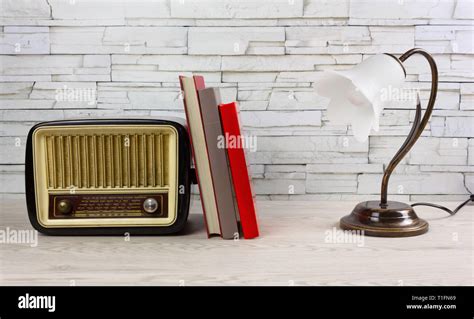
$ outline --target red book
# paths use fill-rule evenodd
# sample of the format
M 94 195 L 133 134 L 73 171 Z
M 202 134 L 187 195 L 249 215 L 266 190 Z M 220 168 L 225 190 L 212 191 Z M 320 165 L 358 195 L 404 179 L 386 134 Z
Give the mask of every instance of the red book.
M 251 239 L 259 236 L 258 226 L 252 188 L 247 166 L 243 144 L 243 137 L 241 134 L 241 127 L 239 119 L 237 103 L 234 102 L 226 104 L 220 104 L 219 107 L 223 132 L 227 141 L 226 146 L 232 178 L 236 200 L 239 212 L 242 231 L 245 239 Z

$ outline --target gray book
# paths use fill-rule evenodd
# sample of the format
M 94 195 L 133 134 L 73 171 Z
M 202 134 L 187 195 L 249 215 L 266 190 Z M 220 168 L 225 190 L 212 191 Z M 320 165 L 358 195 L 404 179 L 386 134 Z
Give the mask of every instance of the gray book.
M 223 238 L 230 239 L 239 234 L 236 216 L 236 209 L 234 202 L 231 175 L 227 159 L 227 151 L 218 141 L 223 138 L 220 116 L 218 107 L 221 102 L 220 90 L 216 88 L 207 88 L 198 91 L 199 99 L 209 161 L 214 188 L 220 225 Z

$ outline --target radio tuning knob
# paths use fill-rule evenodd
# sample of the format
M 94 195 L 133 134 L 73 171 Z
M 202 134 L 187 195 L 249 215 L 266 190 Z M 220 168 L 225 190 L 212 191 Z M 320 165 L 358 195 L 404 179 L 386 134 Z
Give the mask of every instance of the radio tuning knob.
M 62 200 L 60 200 L 57 205 L 58 211 L 62 214 L 67 214 L 71 213 L 72 209 L 72 205 L 70 201 L 71 200 L 64 199 Z
M 158 209 L 158 205 L 159 207 L 157 200 L 153 198 L 147 198 L 143 203 L 143 208 L 145 212 L 150 214 L 155 213 Z

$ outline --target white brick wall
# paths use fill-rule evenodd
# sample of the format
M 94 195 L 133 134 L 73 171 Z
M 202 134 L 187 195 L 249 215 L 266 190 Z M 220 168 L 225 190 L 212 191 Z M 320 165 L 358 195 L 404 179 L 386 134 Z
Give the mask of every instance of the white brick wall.
M 373 54 L 383 52 L 399 54 L 415 46 L 424 48 L 433 53 L 438 65 L 440 80 L 437 104 L 431 121 L 417 144 L 397 169 L 391 180 L 389 191 L 395 200 L 426 200 L 433 197 L 459 200 L 464 194 L 474 191 L 474 84 L 473 16 L 474 0 L 151 0 L 129 1 L 123 0 L 0 0 L 0 193 L 22 193 L 25 138 L 30 127 L 39 121 L 81 117 L 156 117 L 164 115 L 184 116 L 177 75 L 194 73 L 204 75 L 208 84 L 221 87 L 224 102 L 238 100 L 242 111 L 241 116 L 246 133 L 257 136 L 257 151 L 248 153 L 257 196 L 268 199 L 355 200 L 376 197 L 384 166 L 402 143 L 413 122 L 414 106 L 406 103 L 395 103 L 383 112 L 380 131 L 373 134 L 365 144 L 356 142 L 349 127 L 330 124 L 326 116 L 327 100 L 315 94 L 314 89 L 324 70 L 347 69 Z M 431 76 L 425 61 L 417 56 L 406 62 L 408 87 L 420 88 L 422 103 L 428 100 Z M 68 91 L 90 94 L 63 98 L 58 93 Z

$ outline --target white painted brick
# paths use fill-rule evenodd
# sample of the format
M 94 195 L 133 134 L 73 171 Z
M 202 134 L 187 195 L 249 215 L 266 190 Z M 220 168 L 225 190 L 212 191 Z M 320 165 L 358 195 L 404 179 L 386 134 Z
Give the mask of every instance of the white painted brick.
M 409 126 L 410 124 L 410 111 L 406 110 L 394 110 L 384 109 L 379 119 L 379 122 L 380 126 L 389 126 L 391 129 L 395 126 Z
M 0 121 L 29 121 L 31 122 L 35 121 L 39 122 L 40 121 L 44 121 L 59 120 L 64 119 L 64 114 L 62 110 L 44 110 L 35 110 L 34 112 L 27 110 L 0 110 Z
M 299 180 L 305 180 L 306 178 L 306 173 L 304 172 L 267 172 L 264 174 L 264 178 L 267 179 L 271 180 L 276 179 L 280 179 Z
M 432 113 L 432 116 L 437 117 L 474 117 L 474 113 L 473 111 L 463 110 L 438 110 L 435 108 Z
M 306 172 L 306 165 L 265 165 L 265 172 L 268 173 L 293 173 L 297 172 L 299 173 Z
M 256 179 L 252 181 L 255 194 L 259 195 L 262 194 L 289 194 L 290 192 L 293 194 L 305 194 L 305 180 L 283 179 Z
M 422 138 L 414 145 L 409 157 L 409 164 L 430 164 L 453 165 L 465 165 L 467 162 L 467 139 L 461 138 Z
M 64 20 L 67 19 L 84 20 L 95 19 L 105 20 L 112 19 L 141 18 L 164 18 L 169 17 L 169 5 L 167 0 L 141 0 L 136 2 L 120 1 L 79 1 L 57 0 L 48 0 L 51 5 L 54 19 Z
M 322 64 L 336 64 L 335 58 L 328 55 L 315 55 L 291 56 L 285 55 L 287 56 L 269 56 L 265 57 L 257 56 L 222 56 L 222 71 L 285 71 L 292 70 L 296 71 L 315 70 L 315 65 Z
M 110 68 L 111 64 L 111 59 L 109 55 L 85 55 L 83 59 L 83 67 L 88 68 L 93 68 L 98 67 L 102 68 L 107 67 L 105 68 Z
M 465 174 L 465 185 L 468 191 L 472 194 L 474 190 L 474 174 Z
M 424 164 L 459 165 L 465 165 L 467 162 L 467 139 L 457 138 L 458 139 L 444 138 L 420 137 L 407 156 L 403 159 L 401 163 L 418 164 Z M 371 163 L 383 163 L 387 164 L 399 148 L 407 137 L 381 136 L 372 136 L 370 139 L 370 145 L 369 158 Z
M 224 0 L 220 1 L 206 0 L 188 0 L 184 1 L 178 0 L 170 0 L 171 4 L 171 16 L 176 18 L 219 19 L 244 18 L 281 18 L 302 16 L 303 12 L 303 0 L 261 0 L 257 1 L 249 0 Z
M 393 91 L 394 93 L 389 96 L 391 100 L 386 102 L 385 108 L 404 109 L 415 109 L 416 95 L 419 93 L 420 101 L 423 108 L 428 102 L 431 91 L 431 82 L 426 82 L 422 83 L 416 82 L 405 82 L 400 88 L 401 91 Z M 437 93 L 435 109 L 459 109 L 459 103 L 460 87 L 458 83 L 439 83 L 438 86 L 438 93 Z
M 78 27 L 101 26 L 122 26 L 127 23 L 122 19 L 95 19 L 73 20 L 63 20 L 41 19 L 30 19 L 26 17 L 10 18 L 0 18 L 1 25 L 10 26 L 68 26 L 66 27 L 74 26 Z
M 287 72 L 282 71 L 278 75 L 276 82 L 284 82 L 297 83 L 302 81 L 305 82 L 316 82 L 320 80 L 324 73 L 325 72 L 317 71 L 311 71 L 291 72 Z
M 474 84 L 472 83 L 462 83 L 460 87 L 460 92 L 461 96 L 460 101 L 460 109 L 463 110 L 474 110 Z
M 471 19 L 474 15 L 474 11 L 472 3 L 472 0 L 457 0 L 455 8 L 453 15 L 453 18 L 458 19 Z
M 100 117 L 109 118 L 113 118 L 136 117 L 150 117 L 150 110 L 135 110 L 113 109 L 71 109 L 69 110 L 64 110 L 64 114 L 65 118 L 102 118 Z
M 186 116 L 185 115 L 184 110 L 180 110 L 182 111 L 152 111 L 151 110 L 150 115 L 152 118 L 169 117 L 167 118 L 171 117 L 182 118 L 180 119 L 186 120 Z
M 451 15 L 454 10 L 455 1 L 447 0 L 449 1 L 427 0 L 420 1 L 414 0 L 406 0 L 402 1 L 394 0 L 379 0 L 375 1 L 369 0 L 350 0 L 350 17 L 353 18 L 386 19 L 415 19 L 419 18 L 423 19 L 444 18 L 451 18 Z
M 181 27 L 195 26 L 197 25 L 197 21 L 193 19 L 186 19 L 164 18 L 142 18 L 136 17 L 138 18 L 127 18 L 124 23 L 117 24 L 117 25 L 138 26 L 183 26 Z M 109 24 L 112 25 L 114 24 Z
M 367 154 L 361 153 L 355 153 L 329 152 L 303 151 L 299 152 L 267 151 L 263 152 L 257 151 L 259 152 L 251 152 L 247 154 L 250 163 L 255 164 L 297 164 L 320 163 L 335 163 L 340 164 L 367 163 Z
M 109 75 L 110 73 L 110 68 L 79 68 L 74 71 L 75 73 L 75 75 Z
M 250 174 L 252 178 L 262 178 L 265 176 L 263 176 L 265 168 L 265 166 L 263 165 L 250 165 L 248 166 L 249 170 L 249 174 Z
M 277 77 L 278 73 L 274 72 L 257 73 L 243 72 L 223 72 L 222 79 L 223 82 L 245 82 L 249 83 L 262 82 L 274 82 Z
M 72 52 L 83 53 L 110 53 L 111 49 L 108 51 L 106 47 L 103 47 L 103 39 L 106 27 L 83 27 L 79 28 L 75 27 L 51 27 L 50 30 L 51 52 L 56 54 Z M 117 50 L 123 52 L 124 45 L 122 44 Z
M 193 74 L 189 72 L 157 71 L 144 71 L 122 70 L 112 70 L 112 81 L 135 82 L 139 81 L 142 82 L 178 82 L 180 75 L 189 76 Z M 216 82 L 220 80 L 220 72 L 200 72 L 197 74 L 204 76 L 207 81 Z
M 46 1 L 40 1 L 18 0 L 2 0 L 1 5 L 0 17 L 9 17 L 18 18 L 22 17 L 31 19 L 35 18 L 48 19 L 50 18 L 50 8 Z
M 333 151 L 338 152 L 368 152 L 368 142 L 362 143 L 358 142 L 352 137 L 322 136 L 284 136 L 282 137 L 260 137 L 258 140 L 258 152 L 270 151 L 275 152 L 281 151 L 282 152 L 329 152 Z
M 25 169 L 25 165 L 21 164 L 19 165 L 0 165 L 0 172 L 3 173 L 12 173 L 10 172 L 19 173 L 24 173 Z
M 438 66 L 438 73 L 440 82 L 474 82 L 474 57 L 470 55 L 461 55 L 453 54 L 451 55 L 435 55 Z M 431 81 L 431 75 L 428 68 L 425 68 L 425 71 L 421 70 L 419 77 L 419 81 Z
M 48 27 L 4 27 L 3 31 L 0 35 L 0 54 L 50 54 L 50 43 Z
M 231 87 L 227 87 L 229 88 L 220 88 L 221 98 L 222 103 L 229 103 L 233 102 L 237 100 L 237 88 Z
M 469 140 L 468 153 L 468 165 L 474 165 L 474 138 L 470 138 Z
M 287 47 L 287 53 L 296 54 L 315 54 L 319 53 L 342 54 L 336 57 L 345 58 L 344 54 L 370 54 L 386 52 L 401 53 L 413 47 L 414 45 L 414 27 L 385 27 L 347 26 L 345 27 L 322 27 L 308 28 L 288 28 L 286 45 Z M 338 61 L 337 64 L 344 64 Z
M 86 75 L 74 74 L 83 70 L 83 59 L 88 56 L 72 55 L 44 55 L 26 56 L 2 56 L 2 64 L 3 68 L 0 69 L 1 73 L 5 77 L 9 77 L 5 80 L 13 80 L 23 81 L 26 79 L 45 82 L 53 80 L 56 81 L 110 81 L 110 74 L 104 74 L 102 68 L 97 68 L 98 72 L 93 72 L 94 68 L 90 68 Z M 43 76 L 31 76 L 33 75 L 45 75 Z
M 129 52 L 132 53 L 135 51 L 143 51 L 143 53 L 160 53 L 164 54 L 169 53 L 185 53 L 187 50 L 187 29 L 180 27 L 109 27 L 111 28 L 106 28 L 103 40 L 103 45 L 121 45 L 122 47 L 126 44 L 130 45 Z M 124 53 L 123 47 L 120 53 Z M 128 49 L 126 45 L 124 49 Z M 138 48 L 143 47 L 142 50 Z
M 124 65 L 153 66 L 154 70 L 167 71 L 216 71 L 220 70 L 221 64 L 221 58 L 218 56 L 190 56 L 168 55 L 112 55 L 112 61 L 113 69 L 117 70 L 121 69 L 123 64 Z
M 470 94 L 474 94 L 474 84 L 472 83 L 461 83 L 460 86 L 461 94 L 465 94 L 469 95 Z
M 54 100 L 38 100 L 40 101 L 34 100 L 13 99 L 11 100 L 0 100 L 0 109 L 8 110 L 21 109 L 50 109 L 52 108 L 54 104 Z
M 96 82 L 36 82 L 34 87 L 30 95 L 30 101 L 42 105 L 39 103 L 53 103 L 52 107 L 57 109 L 74 108 L 95 108 L 96 106 L 97 97 Z
M 387 52 L 399 54 L 414 46 L 420 46 L 433 54 L 438 66 L 440 80 L 435 110 L 422 136 L 392 177 L 391 182 L 401 179 L 405 194 L 397 194 L 399 185 L 391 183 L 391 199 L 404 201 L 449 199 L 459 201 L 466 197 L 465 185 L 474 189 L 474 147 L 472 143 L 474 111 L 474 58 L 472 54 L 472 1 L 325 0 L 269 1 L 234 0 L 214 1 L 181 0 L 145 0 L 138 3 L 125 3 L 118 1 L 84 1 L 50 0 L 53 19 L 47 2 L 3 1 L 0 16 L 0 52 L 9 54 L 0 56 L 0 141 L 7 152 L 1 155 L 0 180 L 12 183 L 12 187 L 1 192 L 23 193 L 23 150 L 4 144 L 17 136 L 24 137 L 36 122 L 66 118 L 139 117 L 185 116 L 179 94 L 178 75 L 204 74 L 207 86 L 219 87 L 224 102 L 239 101 L 244 134 L 257 137 L 257 152 L 249 152 L 247 156 L 260 198 L 294 200 L 344 200 L 359 201 L 378 197 L 383 166 L 398 149 L 408 133 L 414 118 L 414 106 L 404 101 L 395 101 L 387 106 L 380 120 L 380 131 L 370 136 L 370 143 L 356 143 L 347 125 L 331 125 L 326 114 L 327 100 L 316 95 L 313 89 L 325 70 L 346 70 L 375 53 Z M 408 71 L 407 87 L 420 88 L 421 105 L 426 105 L 430 89 L 431 74 L 425 60 L 420 56 L 413 56 L 404 63 Z M 64 85 L 79 90 L 94 90 L 97 99 L 91 105 L 81 100 L 57 101 L 57 93 Z M 370 177 L 369 193 L 357 188 L 359 174 Z M 12 52 L 15 42 L 23 45 L 21 52 Z M 296 185 L 296 194 L 288 194 L 290 184 Z M 234 43 L 240 44 L 235 52 Z
M 24 193 L 25 190 L 24 181 L 25 180 L 23 172 L 3 172 L 1 173 L 0 174 L 0 193 L 6 193 L 10 194 L 19 193 Z
M 474 117 L 447 117 L 445 120 L 445 125 L 444 136 L 461 137 L 474 137 Z
M 0 75 L 0 82 L 15 82 L 36 81 L 51 81 L 51 75 L 21 75 L 17 76 L 13 75 Z
M 277 82 L 271 83 L 257 82 L 251 83 L 241 82 L 243 83 L 238 83 L 238 87 L 244 89 L 263 89 L 272 88 L 270 89 L 277 88 L 307 88 L 311 87 L 311 84 L 306 82 L 300 83 L 289 83 Z
M 11 26 L 5 25 L 3 28 L 3 32 L 6 33 L 22 33 L 26 34 L 45 33 L 49 33 L 49 27 L 43 26 Z
M 58 74 L 60 75 L 52 75 L 51 79 L 53 80 L 51 81 L 87 81 L 85 82 L 94 81 L 110 81 L 111 79 L 110 75 L 108 74 L 94 74 L 88 75 L 90 74 L 84 75 L 79 74 L 69 75 L 62 75 Z
M 317 94 L 313 88 L 306 89 L 304 88 L 298 88 L 296 89 L 276 89 L 272 91 L 269 102 L 268 110 L 297 110 L 326 109 L 328 104 L 329 100 Z
M 0 83 L 0 98 L 4 99 L 15 98 L 27 98 L 33 87 L 33 82 L 19 82 L 15 83 Z
M 267 109 L 268 107 L 268 102 L 266 101 L 239 101 L 239 107 L 241 111 L 262 111 Z
M 191 19 L 186 19 L 195 23 L 187 23 L 186 25 L 192 25 L 202 27 L 212 27 L 219 26 L 224 27 L 231 26 L 235 27 L 238 26 L 242 27 L 253 26 L 251 27 L 260 26 L 264 27 L 273 26 L 277 26 L 279 19 L 220 19 L 199 19 L 195 20 Z
M 353 193 L 357 191 L 357 175 L 353 174 L 312 174 L 308 174 L 306 182 L 306 193 Z
M 324 17 L 330 17 L 345 18 L 349 17 L 349 0 L 308 0 L 304 2 L 304 17 L 315 17 L 319 18 Z
M 415 32 L 413 27 L 380 27 L 369 27 L 370 33 L 372 40 L 370 48 L 366 49 L 364 53 L 380 53 L 385 52 L 398 53 L 402 53 L 414 47 L 414 32 Z
M 183 100 L 179 98 L 180 94 L 180 90 L 173 90 L 159 89 L 158 91 L 150 92 L 128 92 L 128 98 L 132 108 L 137 109 L 181 109 L 183 108 Z
M 418 47 L 423 47 L 431 53 L 464 53 L 469 54 L 474 52 L 472 40 L 474 31 L 474 27 L 470 26 L 417 26 L 415 36 L 415 45 Z
M 2 57 L 2 74 L 17 74 L 22 70 L 27 69 L 28 74 L 48 74 L 44 70 L 54 71 L 55 69 L 59 69 L 60 71 L 82 66 L 82 56 L 76 55 L 56 55 L 54 56 L 48 55 L 42 56 L 6 56 Z M 54 74 L 61 74 L 59 73 L 51 73 Z
M 0 164 L 23 164 L 25 155 L 26 143 L 26 136 L 15 136 L 13 137 L 0 137 L 0 147 L 2 151 L 0 155 Z
M 281 26 L 338 26 L 347 25 L 348 20 L 346 18 L 340 19 L 342 18 L 330 18 L 323 17 L 319 18 L 286 18 L 278 19 L 278 25 Z
M 420 165 L 419 170 L 420 168 L 420 172 L 459 172 L 463 173 L 468 172 L 474 172 L 474 166 L 468 165 Z
M 67 88 L 80 89 L 96 89 L 96 83 L 94 82 L 37 82 L 35 83 L 34 84 L 34 90 L 55 90 Z
M 287 112 L 265 111 L 242 111 L 240 114 L 242 125 L 247 128 L 274 128 L 297 127 L 302 127 L 300 128 L 308 127 L 321 126 L 321 112 L 315 111 Z
M 246 90 L 242 89 L 238 91 L 238 95 L 237 96 L 239 101 L 265 101 L 269 100 L 272 90 L 270 89 L 263 89 L 257 90 L 259 89 L 253 90 Z
M 27 68 L 19 67 L 18 69 L 8 68 L 7 68 L 3 70 L 5 74 L 17 76 L 34 74 L 49 75 L 53 73 L 55 73 L 55 75 L 59 74 L 66 75 L 72 74 L 74 72 L 74 68 L 70 67 L 47 67 Z
M 142 53 L 147 54 L 153 53 L 166 54 L 181 54 L 187 52 L 187 29 L 180 27 L 90 27 L 86 28 L 66 27 L 52 27 L 50 36 L 51 40 L 51 52 L 57 54 L 72 52 L 79 53 L 91 53 L 104 54 L 108 53 L 127 54 L 138 54 Z
M 205 55 L 232 55 L 255 54 L 285 54 L 284 46 L 285 34 L 284 28 L 276 28 L 272 27 L 268 28 L 242 27 L 238 28 L 224 27 L 199 27 L 199 28 L 189 28 L 188 45 L 188 54 Z
M 97 108 L 97 100 L 91 98 L 90 100 L 86 100 L 60 101 L 56 101 L 53 108 L 56 109 L 92 109 Z
M 329 47 L 333 45 L 343 46 L 352 44 L 359 45 L 365 44 L 370 45 L 371 41 L 370 33 L 368 27 L 349 27 L 286 27 L 286 40 L 285 45 L 287 48 L 287 52 L 293 54 L 314 54 L 329 53 Z
M 383 173 L 383 164 L 347 164 L 343 165 L 331 164 L 309 164 L 305 166 L 308 173 L 337 173 L 341 174 L 356 173 Z
M 426 173 L 415 175 L 402 175 L 394 174 L 391 176 L 388 190 L 389 194 L 465 194 L 467 191 L 464 186 L 464 178 L 462 173 Z M 377 194 L 380 192 L 380 188 L 382 176 L 381 174 L 363 174 L 358 176 L 358 194 Z
M 136 82 L 130 83 L 124 82 L 102 82 L 97 84 L 99 90 L 110 91 L 136 90 L 141 90 L 151 88 L 163 87 L 162 83 L 158 83 Z M 176 87 L 178 87 L 180 83 L 177 83 Z

